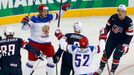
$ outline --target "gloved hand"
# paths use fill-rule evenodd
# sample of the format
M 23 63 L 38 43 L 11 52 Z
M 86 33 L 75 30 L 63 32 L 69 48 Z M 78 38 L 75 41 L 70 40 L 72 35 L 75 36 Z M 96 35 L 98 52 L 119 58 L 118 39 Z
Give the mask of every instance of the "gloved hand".
M 129 45 L 128 44 L 124 44 L 121 46 L 121 50 L 123 50 L 124 54 L 128 53 L 129 47 Z
M 55 35 L 59 41 L 63 36 L 63 35 L 59 28 L 57 30 L 56 28 Z
M 54 63 L 58 63 L 60 59 L 60 56 L 56 55 L 53 56 L 53 61 Z
M 65 3 L 64 5 L 63 3 L 62 10 L 66 11 L 70 8 L 70 4 L 69 3 Z
M 100 31 L 100 33 L 99 40 L 103 40 L 102 39 L 106 41 L 107 39 L 107 35 L 108 33 L 106 29 L 104 28 L 103 27 Z
M 29 18 L 30 17 L 26 16 L 22 19 L 21 23 L 26 24 L 28 24 L 29 20 Z
M 44 55 L 41 51 L 38 53 L 34 55 L 39 59 L 43 61 L 44 60 L 43 56 L 44 58 Z

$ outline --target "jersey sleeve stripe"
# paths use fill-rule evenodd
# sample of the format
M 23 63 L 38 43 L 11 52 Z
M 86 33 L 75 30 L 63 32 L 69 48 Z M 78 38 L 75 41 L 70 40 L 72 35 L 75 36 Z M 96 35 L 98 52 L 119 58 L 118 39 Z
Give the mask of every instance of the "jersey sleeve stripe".
M 106 24 L 109 26 L 111 25 L 111 23 L 109 19 Z
M 22 47 L 24 48 L 26 46 L 27 42 L 22 42 Z
M 97 49 L 98 47 L 98 52 L 96 53 L 100 53 L 100 46 L 98 44 Z
M 57 12 L 56 14 L 56 20 L 57 20 L 59 15 L 58 14 Z

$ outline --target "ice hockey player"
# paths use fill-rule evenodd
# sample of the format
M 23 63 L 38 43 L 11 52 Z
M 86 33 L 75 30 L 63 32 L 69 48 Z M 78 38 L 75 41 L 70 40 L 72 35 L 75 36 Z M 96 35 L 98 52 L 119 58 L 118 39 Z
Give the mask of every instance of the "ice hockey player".
M 60 75 L 70 75 L 71 69 L 73 74 L 74 72 L 73 73 L 72 59 L 72 54 L 69 53 L 65 51 L 61 50 L 60 46 L 57 52 L 56 52 L 53 58 L 54 62 L 54 63 L 58 63 L 58 61 L 59 61 L 62 54 L 63 52 L 62 61 Z M 65 36 L 67 39 L 65 40 L 69 43 L 67 44 L 73 45 L 77 45 L 78 44 L 80 39 L 85 36 L 81 35 L 83 34 L 79 34 L 82 32 L 83 28 L 82 23 L 80 22 L 75 22 L 73 26 L 74 32 L 75 33 L 69 33 L 65 34 Z M 57 36 L 58 35 L 61 33 L 55 35 L 59 38 L 58 39 L 62 38 L 60 37 L 62 36 Z M 58 33 L 58 30 L 57 31 Z
M 22 75 L 22 71 L 21 64 L 22 63 L 21 60 L 21 56 L 20 52 L 21 48 L 23 48 L 33 53 L 33 55 L 34 53 L 36 57 L 42 60 L 43 58 L 43 53 L 42 53 L 38 50 L 34 48 L 29 44 L 26 42 L 25 42 L 20 38 L 14 37 L 15 32 L 13 31 L 13 27 L 6 27 L 4 31 L 4 34 L 6 38 L 4 38 L 1 40 L 0 41 L 0 53 L 2 57 L 0 59 L 1 68 L 0 71 L 0 75 Z
M 114 75 L 117 68 L 119 64 L 121 58 L 124 54 L 128 53 L 129 47 L 130 42 L 133 36 L 133 23 L 131 19 L 131 18 L 126 15 L 127 10 L 125 5 L 121 4 L 117 9 L 117 14 L 112 15 L 109 19 L 106 25 L 106 27 L 102 29 L 100 34 L 99 39 L 103 40 L 103 38 L 106 42 L 105 49 L 101 60 L 100 63 L 99 69 L 93 74 L 96 75 L 101 75 L 104 69 L 105 65 L 112 54 L 113 52 L 113 59 L 110 72 L 110 75 Z M 109 34 L 108 38 L 107 39 L 108 32 Z
M 65 35 L 64 37 L 63 35 L 62 38 L 60 40 L 60 45 L 61 49 L 66 51 L 70 53 L 71 53 L 73 58 L 71 59 L 73 59 L 72 62 L 74 71 L 74 75 L 88 75 L 92 74 L 90 73 L 92 62 L 94 60 L 92 60 L 95 54 L 100 53 L 100 49 L 99 45 L 97 46 L 93 46 L 88 43 L 88 39 L 85 37 L 83 37 L 79 40 L 78 44 L 80 45 L 73 45 L 67 44 L 66 39 Z M 59 32 L 57 34 L 57 32 L 56 30 L 57 35 Z
M 29 19 L 28 17 L 24 17 L 22 21 L 23 26 L 22 29 L 25 30 L 30 29 L 30 32 L 31 34 L 29 38 L 29 43 L 36 48 L 42 51 L 44 54 L 45 55 L 47 56 L 47 64 L 46 71 L 47 75 L 54 75 L 54 69 L 55 65 L 52 58 L 55 53 L 53 46 L 52 46 L 49 34 L 50 26 L 50 22 L 51 22 L 58 19 L 59 16 L 57 15 L 61 15 L 62 16 L 65 10 L 66 12 L 70 6 L 70 4 L 68 3 L 66 3 L 62 5 L 62 7 L 61 14 L 49 14 L 49 8 L 45 5 L 43 5 L 39 6 L 39 15 L 37 16 L 33 16 Z M 30 75 L 31 69 L 32 71 L 33 66 L 37 59 L 33 54 L 29 52 L 28 61 L 26 65 L 25 73 L 27 73 L 24 75 Z

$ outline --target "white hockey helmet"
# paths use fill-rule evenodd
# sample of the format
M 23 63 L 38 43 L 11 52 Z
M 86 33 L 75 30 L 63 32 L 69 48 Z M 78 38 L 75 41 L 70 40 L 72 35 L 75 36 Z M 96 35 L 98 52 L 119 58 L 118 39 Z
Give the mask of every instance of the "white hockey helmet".
M 124 4 L 120 4 L 118 8 L 117 9 L 117 10 L 121 10 L 126 11 L 127 9 L 125 5 Z
M 75 22 L 73 26 L 75 32 L 81 32 L 83 30 L 83 26 L 81 22 Z
M 14 35 L 14 31 L 13 27 L 9 26 L 7 27 L 5 27 L 4 32 L 4 33 L 6 36 L 9 35 Z

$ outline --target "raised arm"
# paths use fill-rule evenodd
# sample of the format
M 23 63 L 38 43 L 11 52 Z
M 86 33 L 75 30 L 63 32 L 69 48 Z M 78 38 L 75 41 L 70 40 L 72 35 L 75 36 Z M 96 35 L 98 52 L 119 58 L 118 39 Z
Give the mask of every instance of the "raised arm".
M 51 20 L 57 20 L 59 17 L 60 14 L 61 18 L 63 16 L 65 11 L 66 11 L 70 8 L 70 4 L 68 3 L 66 3 L 62 5 L 61 9 L 61 13 L 59 14 L 58 12 L 54 14 L 51 15 L 53 15 L 53 19 Z

